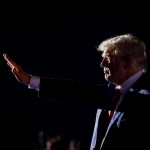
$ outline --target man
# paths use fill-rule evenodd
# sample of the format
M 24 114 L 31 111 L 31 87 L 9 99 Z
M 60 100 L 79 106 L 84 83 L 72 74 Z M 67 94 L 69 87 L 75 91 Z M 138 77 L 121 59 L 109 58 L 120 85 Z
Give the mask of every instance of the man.
M 143 149 L 149 149 L 150 147 L 148 137 L 150 134 L 150 128 L 149 117 L 148 102 L 150 98 L 150 81 L 149 76 L 147 70 L 147 64 L 146 49 L 145 45 L 141 40 L 134 36 L 130 34 L 124 34 L 107 39 L 100 44 L 97 51 L 103 51 L 102 55 L 103 59 L 100 65 L 103 68 L 105 77 L 109 84 L 107 85 L 101 84 L 95 85 L 91 85 L 70 80 L 45 78 L 30 75 L 19 65 L 6 54 L 3 55 L 5 60 L 6 60 L 12 71 L 18 81 L 29 86 L 29 88 L 33 88 L 39 91 L 39 97 L 44 97 L 61 101 L 69 102 L 74 103 L 81 105 L 85 105 L 97 108 L 96 120 L 91 144 L 90 150 L 108 150 L 112 149 L 117 150 L 126 149 L 134 149 L 137 147 Z M 113 92 L 120 90 L 120 94 L 118 100 L 114 105 L 112 100 L 113 96 Z M 104 114 L 106 115 L 104 118 Z

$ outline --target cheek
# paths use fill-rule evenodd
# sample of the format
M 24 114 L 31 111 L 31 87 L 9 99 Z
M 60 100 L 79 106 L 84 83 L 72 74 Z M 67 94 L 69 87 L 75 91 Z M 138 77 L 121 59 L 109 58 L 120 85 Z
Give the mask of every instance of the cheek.
M 113 72 L 119 69 L 120 68 L 118 64 L 110 63 L 108 67 L 110 70 L 111 71 Z M 118 69 L 118 67 L 119 67 L 119 68 Z
M 111 64 L 113 65 L 109 65 L 111 66 L 109 67 L 111 75 L 120 76 L 121 76 L 123 72 L 123 68 L 118 64 Z

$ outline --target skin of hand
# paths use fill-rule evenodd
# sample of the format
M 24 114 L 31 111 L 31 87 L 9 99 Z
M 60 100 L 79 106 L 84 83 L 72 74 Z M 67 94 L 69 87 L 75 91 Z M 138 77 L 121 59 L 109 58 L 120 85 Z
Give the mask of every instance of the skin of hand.
M 11 69 L 12 72 L 17 80 L 22 83 L 28 85 L 30 83 L 31 77 L 23 68 L 12 59 L 7 55 L 9 54 L 4 53 L 3 55 L 4 59 L 7 63 L 7 64 Z

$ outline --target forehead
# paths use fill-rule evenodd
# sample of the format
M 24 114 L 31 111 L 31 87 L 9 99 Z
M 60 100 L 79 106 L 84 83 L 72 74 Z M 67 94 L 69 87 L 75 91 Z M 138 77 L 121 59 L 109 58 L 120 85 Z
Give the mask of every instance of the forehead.
M 103 51 L 102 56 L 103 57 L 108 56 L 112 56 L 114 52 L 115 49 L 107 49 Z

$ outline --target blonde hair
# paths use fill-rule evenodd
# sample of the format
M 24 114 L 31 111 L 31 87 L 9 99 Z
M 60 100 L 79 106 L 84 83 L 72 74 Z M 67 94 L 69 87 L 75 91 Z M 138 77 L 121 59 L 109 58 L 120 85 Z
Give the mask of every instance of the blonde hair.
M 128 59 L 132 59 L 136 60 L 138 64 L 141 68 L 146 70 L 147 68 L 147 60 L 146 51 L 146 47 L 145 43 L 138 38 L 134 36 L 131 34 L 123 34 L 125 35 L 120 35 L 109 38 L 101 42 L 97 49 L 99 51 L 104 51 L 109 49 L 113 50 L 113 55 L 119 55 L 125 62 Z

